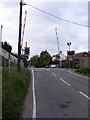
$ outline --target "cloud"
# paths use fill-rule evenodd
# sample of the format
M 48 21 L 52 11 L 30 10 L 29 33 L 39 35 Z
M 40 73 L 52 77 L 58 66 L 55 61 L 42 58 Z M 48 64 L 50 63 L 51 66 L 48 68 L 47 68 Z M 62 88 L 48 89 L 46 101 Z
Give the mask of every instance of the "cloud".
M 58 53 L 57 42 L 56 38 L 55 27 L 57 27 L 58 31 L 58 36 L 59 40 L 60 50 L 62 50 L 65 55 L 67 54 L 68 46 L 67 47 L 67 42 L 70 41 L 72 42 L 71 49 L 77 51 L 75 52 L 86 51 L 88 50 L 88 29 L 85 27 L 72 24 L 50 16 L 40 12 L 28 6 L 23 6 L 23 15 L 22 20 L 23 22 L 24 21 L 24 11 L 27 10 L 27 16 L 25 30 L 23 43 L 23 47 L 25 47 L 25 42 L 27 41 L 29 47 L 30 45 L 31 53 L 30 57 L 36 54 L 41 54 L 39 53 L 43 50 L 47 50 L 49 51 L 51 55 Z M 52 14 L 68 20 L 82 24 L 88 24 L 88 4 L 86 3 L 76 3 L 68 2 L 70 3 L 64 2 L 34 2 L 32 1 L 29 3 L 39 8 Z M 17 52 L 18 50 L 18 43 L 19 23 L 19 7 L 16 3 L 10 4 L 5 1 L 3 1 L 7 3 L 5 4 L 1 4 L 0 7 L 0 11 L 2 11 L 0 16 L 1 20 L 1 24 L 4 26 L 3 29 L 3 41 L 7 40 L 12 46 L 13 48 L 13 52 Z M 26 4 L 30 2 L 27 0 L 25 0 Z M 3 11 L 1 10 L 2 8 L 3 10 Z M 23 23 L 22 21 L 22 25 L 23 25 Z

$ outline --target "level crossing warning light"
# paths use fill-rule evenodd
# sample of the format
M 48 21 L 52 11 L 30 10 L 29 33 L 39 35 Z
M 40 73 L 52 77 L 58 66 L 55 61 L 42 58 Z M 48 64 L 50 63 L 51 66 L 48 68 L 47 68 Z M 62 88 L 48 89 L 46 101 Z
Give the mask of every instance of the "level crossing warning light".
M 25 52 L 25 56 L 30 55 L 30 47 L 25 47 L 24 52 Z

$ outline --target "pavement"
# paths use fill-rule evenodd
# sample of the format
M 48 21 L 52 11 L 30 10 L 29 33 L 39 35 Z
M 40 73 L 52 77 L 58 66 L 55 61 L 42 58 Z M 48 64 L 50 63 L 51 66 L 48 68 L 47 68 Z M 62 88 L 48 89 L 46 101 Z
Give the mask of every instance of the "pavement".
M 88 104 L 90 100 L 90 97 L 88 97 L 88 78 L 84 76 L 80 75 L 79 75 L 68 69 L 54 68 L 33 68 L 32 70 L 31 68 L 32 75 L 32 79 L 30 87 L 26 98 L 25 103 L 23 107 L 23 113 L 22 118 L 88 118 Z

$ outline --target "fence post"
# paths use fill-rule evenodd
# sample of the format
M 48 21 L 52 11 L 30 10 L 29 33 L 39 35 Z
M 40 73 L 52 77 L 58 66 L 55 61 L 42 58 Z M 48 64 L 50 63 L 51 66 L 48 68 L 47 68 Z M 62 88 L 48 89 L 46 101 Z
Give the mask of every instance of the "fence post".
M 10 52 L 9 54 L 9 78 L 10 76 Z

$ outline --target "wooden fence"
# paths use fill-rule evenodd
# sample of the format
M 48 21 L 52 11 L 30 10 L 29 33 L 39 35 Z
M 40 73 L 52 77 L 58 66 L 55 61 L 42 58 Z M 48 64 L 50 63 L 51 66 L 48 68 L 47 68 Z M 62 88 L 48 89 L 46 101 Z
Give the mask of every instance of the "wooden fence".
M 79 60 L 80 68 L 90 68 L 90 57 L 81 57 Z

